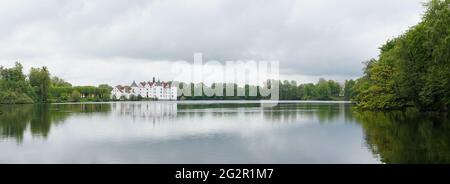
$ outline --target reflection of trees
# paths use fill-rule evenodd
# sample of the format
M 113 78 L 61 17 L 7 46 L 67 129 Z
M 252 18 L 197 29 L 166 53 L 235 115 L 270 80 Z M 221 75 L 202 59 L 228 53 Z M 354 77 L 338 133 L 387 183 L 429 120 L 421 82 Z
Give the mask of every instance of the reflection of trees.
M 201 109 L 210 109 L 225 108 L 229 108 L 233 109 L 242 108 L 261 107 L 261 104 L 258 102 L 254 102 L 256 103 L 224 103 L 198 104 L 191 104 L 185 103 L 187 104 L 179 103 L 177 107 L 179 111 L 180 110 L 184 110 Z
M 4 106 L 0 106 L 0 133 L 2 137 L 11 138 L 15 138 L 18 142 L 22 142 L 25 131 L 29 128 L 33 136 L 41 136 L 46 137 L 50 130 L 52 120 L 50 114 L 49 109 L 49 105 L 8 105 Z
M 31 118 L 30 127 L 30 128 L 32 135 L 47 137 L 47 136 L 50 131 L 51 123 L 51 119 L 49 109 L 49 105 L 41 105 L 33 109 L 33 114 Z
M 389 163 L 450 163 L 450 118 L 444 114 L 424 114 L 411 111 L 405 112 L 392 112 L 388 113 L 376 112 L 355 112 L 355 117 L 362 126 L 365 132 L 366 140 L 373 153 L 379 155 L 382 162 Z
M 28 128 L 33 136 L 42 137 L 47 138 L 52 126 L 63 122 L 71 115 L 78 113 L 108 112 L 111 110 L 110 104 L 60 104 L 56 105 L 42 104 L 40 105 L 0 105 L 0 137 L 7 138 L 13 138 L 20 142 L 23 140 L 24 135 Z
M 9 106 L 2 105 L 0 108 L 0 133 L 2 137 L 10 138 L 15 138 L 19 141 L 23 140 L 23 135 L 28 126 L 29 123 L 32 117 L 33 112 L 33 105 L 7 105 Z
M 218 118 L 224 118 L 232 116 L 236 116 L 242 114 L 248 114 L 261 113 L 264 119 L 274 122 L 279 122 L 290 123 L 295 122 L 300 119 L 310 119 L 312 120 L 317 119 L 320 123 L 333 122 L 344 115 L 346 120 L 351 120 L 352 118 L 349 104 L 327 103 L 284 103 L 274 104 L 274 106 L 268 106 L 263 104 L 257 103 L 213 103 L 211 104 L 178 104 L 179 116 L 200 117 L 208 114 Z
M 62 113 L 84 113 L 82 114 L 89 113 L 106 113 L 104 114 L 111 112 L 111 104 L 103 103 L 88 103 L 86 104 L 57 104 L 51 105 L 52 111 L 53 112 L 61 114 Z
M 317 119 L 320 123 L 333 122 L 338 118 L 340 118 L 345 112 L 344 110 L 348 108 L 348 105 L 342 104 L 330 104 L 308 103 L 294 103 L 290 104 L 280 104 L 274 107 L 265 110 L 264 115 L 265 118 L 275 122 L 294 122 L 300 118 L 305 119 Z
M 242 113 L 255 113 L 255 111 L 259 113 L 261 105 L 258 101 L 254 103 L 195 103 L 191 104 L 187 103 L 181 103 L 177 104 L 178 113 L 177 116 L 185 118 L 189 120 L 193 120 L 197 117 L 203 117 L 207 115 L 213 116 L 215 118 L 220 119 L 236 117 L 238 115 Z M 257 109 L 254 111 L 250 110 L 252 109 Z

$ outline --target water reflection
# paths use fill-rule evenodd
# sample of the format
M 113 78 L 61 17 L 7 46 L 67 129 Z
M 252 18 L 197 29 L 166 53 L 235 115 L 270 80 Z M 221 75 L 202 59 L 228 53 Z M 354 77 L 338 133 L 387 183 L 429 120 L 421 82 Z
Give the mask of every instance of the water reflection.
M 49 134 L 52 127 L 62 123 L 70 116 L 74 116 L 78 113 L 88 114 L 89 113 L 95 114 L 108 113 L 111 109 L 109 104 L 56 104 L 54 105 L 44 104 L 38 105 L 0 105 L 0 139 L 6 139 L 13 138 L 19 143 L 21 142 L 26 131 L 29 130 L 33 137 L 41 137 L 46 138 Z
M 130 102 L 128 103 L 115 103 L 111 105 L 112 109 L 112 114 L 120 116 L 127 116 L 132 118 L 136 122 L 147 122 L 149 121 L 154 123 L 169 120 L 173 120 L 177 115 L 177 102 L 160 102 L 156 103 L 142 102 Z
M 359 112 L 355 111 L 355 117 L 362 126 L 364 130 L 367 143 L 375 155 L 379 156 L 381 161 L 385 163 L 399 164 L 406 163 L 450 163 L 450 117 L 446 114 L 420 113 L 411 110 L 404 112 L 392 112 L 388 113 L 378 112 Z
M 352 114 L 350 110 L 351 106 L 350 104 L 322 103 L 281 103 L 275 106 L 269 106 L 259 103 L 233 104 L 225 103 L 205 104 L 199 103 L 197 104 L 178 104 L 178 108 L 179 116 L 203 116 L 211 114 L 217 117 L 222 118 L 228 115 L 235 116 L 245 114 L 251 115 L 258 114 L 263 116 L 265 120 L 269 120 L 274 123 L 278 122 L 283 123 L 294 123 L 300 120 L 312 120 L 316 119 L 321 123 L 333 122 L 343 116 L 347 118 L 350 122 L 352 118 Z
M 0 106 L 0 138 L 4 139 L 10 138 L 14 138 L 19 142 L 23 139 L 25 130 L 26 131 L 28 128 L 33 136 L 42 137 L 47 137 L 50 131 L 52 124 L 53 123 L 57 124 L 63 121 L 66 116 L 57 113 L 50 115 L 49 105 L 41 105 L 37 106 L 33 105 L 13 105 L 11 106 Z
M 91 163 L 94 155 L 100 154 L 104 157 L 110 159 L 100 163 L 246 163 L 375 163 L 379 161 L 386 163 L 450 163 L 450 117 L 445 114 L 422 114 L 415 111 L 383 113 L 354 111 L 351 104 L 337 103 L 283 103 L 270 107 L 257 103 L 189 102 L 129 102 L 118 103 L 66 104 L 40 105 L 16 105 L 0 106 L 0 149 L 11 151 L 0 153 L 0 162 L 22 160 L 17 152 L 27 155 L 26 150 L 40 148 L 47 158 L 46 162 L 57 162 L 52 156 L 56 151 L 61 158 L 60 162 Z M 85 156 L 81 157 L 59 147 L 67 144 L 85 150 Z M 7 144 L 9 140 L 15 140 L 16 146 Z M 26 139 L 27 135 L 31 135 L 31 139 Z M 32 162 L 39 158 L 30 158 Z
M 349 112 L 345 110 L 351 107 L 349 104 L 313 104 L 315 103 L 309 104 L 300 103 L 298 104 L 281 104 L 272 108 L 265 109 L 264 113 L 264 117 L 274 122 L 284 122 L 282 123 L 291 122 L 296 122 L 300 119 L 304 119 L 311 120 L 317 119 L 318 122 L 322 124 L 325 123 L 331 123 L 336 121 L 340 118 L 347 115 L 345 114 Z

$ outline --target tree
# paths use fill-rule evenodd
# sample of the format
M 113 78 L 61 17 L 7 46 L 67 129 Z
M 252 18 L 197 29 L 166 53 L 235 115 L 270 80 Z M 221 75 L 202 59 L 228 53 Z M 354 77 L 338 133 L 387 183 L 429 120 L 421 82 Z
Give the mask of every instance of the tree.
M 81 98 L 81 93 L 79 91 L 75 90 L 74 90 L 71 95 L 71 101 L 74 102 L 79 102 Z
M 28 75 L 23 75 L 23 66 L 17 62 L 13 68 L 7 68 L 0 66 L 0 104 L 13 104 L 36 103 L 64 102 L 73 101 L 79 101 L 82 97 L 86 101 L 109 101 L 111 98 L 111 87 L 105 84 L 98 87 L 90 86 L 80 86 L 74 87 L 69 83 L 58 77 L 50 77 L 50 73 L 46 67 L 38 68 L 31 68 Z
M 130 95 L 128 99 L 128 100 L 133 101 L 137 101 L 137 96 L 133 95 Z
M 50 76 L 48 69 L 45 67 L 41 67 L 43 68 L 31 68 L 29 75 L 29 81 L 36 95 L 36 102 L 42 102 L 44 103 L 48 102 L 49 98 L 50 92 L 49 88 L 51 83 Z
M 107 84 L 101 84 L 97 87 L 101 89 L 106 89 L 110 91 L 114 90 L 113 89 L 113 87 L 112 87 Z
M 367 109 L 374 109 L 378 110 L 391 109 L 401 109 L 412 106 L 424 111 L 448 111 L 450 108 L 450 30 L 448 25 L 450 25 L 450 8 L 448 8 L 449 0 L 432 0 L 426 4 L 427 10 L 420 23 L 410 29 L 404 34 L 396 38 L 389 41 L 380 48 L 380 55 L 378 60 L 372 60 L 366 65 L 365 74 L 362 78 L 356 81 L 355 88 L 355 100 L 360 107 Z
M 97 96 L 103 100 L 101 101 L 107 101 L 111 100 L 111 92 L 113 89 L 114 88 L 106 84 L 102 84 L 98 86 L 98 90 L 99 94 Z
M 65 80 L 55 76 L 53 78 L 52 76 L 51 82 L 51 86 L 54 87 L 72 87 L 72 83 L 71 85 L 70 83 L 65 81 Z
M 307 84 L 301 85 L 304 86 L 303 89 L 304 92 L 303 93 L 304 95 L 303 100 L 309 100 L 313 99 L 317 96 L 316 94 L 315 85 L 311 83 Z
M 316 85 L 316 96 L 318 100 L 329 100 L 331 96 L 331 89 L 328 82 L 324 79 L 320 79 L 318 83 Z
M 32 89 L 29 83 L 26 79 L 26 77 L 23 73 L 23 67 L 20 63 L 16 62 L 14 67 L 8 68 L 0 67 L 0 104 L 13 104 L 32 103 L 34 102 L 32 98 L 35 94 Z
M 395 69 L 392 65 L 391 60 L 383 57 L 381 57 L 379 61 L 373 60 L 367 63 L 371 65 L 366 67 L 367 77 L 360 80 L 361 84 L 356 88 L 358 90 L 356 98 L 355 98 L 359 107 L 363 109 L 379 110 L 388 109 L 397 109 L 402 108 L 406 105 L 400 101 L 396 92 L 395 88 L 396 84 L 395 77 Z
M 342 90 L 342 86 L 337 82 L 332 80 L 328 80 L 328 84 L 330 89 L 331 95 L 333 97 L 339 97 L 341 94 Z
M 348 100 L 352 100 L 353 99 L 355 94 L 354 95 L 354 91 L 353 89 L 355 85 L 356 82 L 353 80 L 347 80 L 345 81 L 344 94 L 344 99 L 348 101 Z

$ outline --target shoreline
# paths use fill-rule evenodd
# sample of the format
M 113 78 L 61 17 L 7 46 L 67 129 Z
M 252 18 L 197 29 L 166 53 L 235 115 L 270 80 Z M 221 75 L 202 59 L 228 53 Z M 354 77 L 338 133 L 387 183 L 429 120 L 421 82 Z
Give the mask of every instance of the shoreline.
M 154 102 L 172 102 L 189 104 L 192 103 L 220 103 L 227 104 L 225 103 L 234 104 L 238 104 L 243 103 L 241 104 L 256 103 L 263 103 L 261 104 L 268 103 L 285 103 L 283 104 L 290 103 L 315 103 L 320 104 L 331 103 L 354 104 L 355 104 L 355 102 L 349 101 L 341 101 L 335 100 L 337 101 L 329 100 L 279 100 L 275 101 L 267 100 L 154 100 L 148 101 L 142 100 L 144 101 L 99 101 L 77 102 L 68 102 L 46 103 L 40 103 L 18 104 L 0 104 L 1 105 L 35 105 L 58 104 L 98 104 L 105 103 L 103 104 L 112 103 L 121 103 Z

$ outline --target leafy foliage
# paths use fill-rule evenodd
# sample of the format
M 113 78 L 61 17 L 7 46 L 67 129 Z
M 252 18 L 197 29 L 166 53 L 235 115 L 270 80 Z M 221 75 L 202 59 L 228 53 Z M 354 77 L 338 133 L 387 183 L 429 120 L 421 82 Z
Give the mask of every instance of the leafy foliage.
M 265 100 L 270 99 L 270 96 L 261 96 L 260 91 L 263 86 L 246 85 L 242 88 L 236 84 L 232 84 L 225 85 L 221 83 L 215 83 L 210 86 L 208 86 L 202 83 L 197 84 L 191 83 L 189 84 L 183 83 L 179 86 L 182 91 L 184 86 L 189 88 L 191 92 L 189 95 L 183 96 L 179 99 L 184 100 Z M 282 100 L 343 100 L 342 93 L 343 95 L 343 88 L 338 82 L 331 80 L 320 79 L 317 84 L 302 84 L 298 85 L 296 81 L 278 81 L 270 80 L 269 84 L 276 82 L 279 84 L 279 99 Z M 218 87 L 223 85 L 223 90 L 221 94 L 219 89 L 218 91 L 220 95 L 210 95 L 204 92 L 206 91 L 216 91 L 216 87 Z M 227 92 L 226 86 L 234 86 L 234 92 L 231 96 Z M 203 91 L 199 97 L 195 95 L 195 90 L 199 91 Z M 249 94 L 252 92 L 256 92 L 256 94 Z M 266 87 L 271 88 L 268 84 Z
M 41 67 L 43 68 L 31 68 L 29 76 L 29 82 L 33 89 L 33 91 L 36 95 L 36 102 L 48 102 L 50 94 L 49 88 L 50 88 L 51 79 L 50 78 L 50 74 L 47 68 L 45 67 Z
M 23 73 L 23 67 L 20 63 L 16 63 L 14 67 L 8 68 L 0 67 L 0 103 L 11 104 L 20 104 L 33 103 L 32 97 L 35 97 L 35 94 L 26 77 Z
M 380 48 L 381 52 L 378 60 L 372 60 L 366 63 L 365 74 L 362 78 L 358 79 L 353 89 L 355 95 L 354 99 L 361 108 L 375 110 L 398 109 L 402 109 L 410 106 L 414 106 L 424 111 L 448 111 L 450 108 L 450 10 L 449 6 L 450 0 L 441 1 L 437 0 L 433 0 L 426 4 L 427 10 L 421 22 L 402 35 L 388 42 Z
M 38 103 L 61 102 L 67 102 L 71 101 L 75 102 L 82 101 L 110 101 L 110 94 L 112 87 L 105 84 L 98 86 L 100 87 L 88 86 L 80 86 L 74 87 L 69 83 L 58 77 L 51 77 L 50 73 L 46 67 L 38 68 L 31 68 L 30 72 L 28 76 L 23 74 L 23 68 L 20 63 L 16 63 L 14 67 L 8 68 L 0 67 L 0 104 L 23 104 Z
M 356 81 L 352 80 L 347 80 L 345 81 L 344 94 L 344 100 L 347 100 L 348 101 L 354 98 L 355 94 L 353 90 L 354 87 L 356 83 Z
M 70 101 L 75 102 L 79 102 L 81 98 L 81 93 L 76 90 L 75 90 L 73 91 L 72 91 L 70 99 Z
M 52 77 L 51 81 L 52 87 L 72 87 L 72 83 L 71 85 L 70 83 L 65 81 L 65 80 L 58 77 Z

